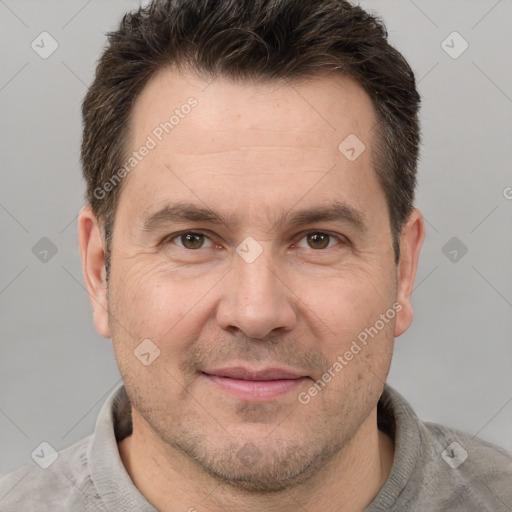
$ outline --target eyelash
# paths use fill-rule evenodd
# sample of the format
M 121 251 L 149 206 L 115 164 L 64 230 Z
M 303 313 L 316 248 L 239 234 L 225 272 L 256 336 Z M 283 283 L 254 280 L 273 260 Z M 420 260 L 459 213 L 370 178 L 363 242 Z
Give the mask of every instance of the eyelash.
M 338 245 L 348 245 L 350 242 L 345 236 L 341 235 L 337 235 L 326 231 L 316 230 L 310 230 L 301 234 L 300 241 L 309 235 L 314 234 L 319 234 L 326 235 L 332 238 L 338 239 L 339 243 Z M 185 231 L 178 232 L 168 236 L 162 241 L 162 245 L 168 245 L 175 239 L 179 238 L 184 235 L 189 234 L 198 235 L 202 235 L 213 243 L 215 243 L 210 236 L 205 233 L 201 231 L 194 231 L 189 230 Z M 206 248 L 202 247 L 196 249 L 189 249 L 185 247 L 178 245 L 178 247 L 187 251 L 192 252 L 198 251 Z M 332 249 L 334 246 L 321 249 L 317 249 L 309 248 L 312 250 L 320 252 L 325 251 L 328 249 Z M 211 247 L 207 247 L 206 249 L 211 249 Z

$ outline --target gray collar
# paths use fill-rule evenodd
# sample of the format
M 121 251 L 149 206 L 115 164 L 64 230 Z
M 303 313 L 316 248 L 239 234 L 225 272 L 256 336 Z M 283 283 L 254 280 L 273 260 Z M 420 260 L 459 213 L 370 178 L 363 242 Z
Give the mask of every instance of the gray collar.
M 122 462 L 116 442 L 131 434 L 132 430 L 130 403 L 123 384 L 113 391 L 104 404 L 97 419 L 94 438 L 90 447 L 88 457 L 91 477 L 98 493 L 102 498 L 108 510 L 117 510 L 151 512 L 157 511 L 147 501 L 134 485 Z M 377 414 L 379 429 L 389 434 L 395 440 L 395 454 L 391 472 L 386 482 L 366 511 L 373 512 L 390 509 L 405 488 L 410 477 L 422 457 L 422 451 L 419 420 L 409 403 L 387 383 L 378 404 Z

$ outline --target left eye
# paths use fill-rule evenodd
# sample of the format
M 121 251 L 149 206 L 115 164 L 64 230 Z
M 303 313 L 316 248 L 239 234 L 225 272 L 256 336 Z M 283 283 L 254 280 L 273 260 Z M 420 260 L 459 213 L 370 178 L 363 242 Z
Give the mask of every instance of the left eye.
M 297 245 L 298 247 L 302 247 L 316 249 L 325 249 L 337 244 L 331 244 L 331 242 L 335 241 L 339 243 L 341 239 L 333 235 L 323 232 L 310 232 L 305 235 Z M 302 240 L 306 240 L 307 246 L 301 244 Z

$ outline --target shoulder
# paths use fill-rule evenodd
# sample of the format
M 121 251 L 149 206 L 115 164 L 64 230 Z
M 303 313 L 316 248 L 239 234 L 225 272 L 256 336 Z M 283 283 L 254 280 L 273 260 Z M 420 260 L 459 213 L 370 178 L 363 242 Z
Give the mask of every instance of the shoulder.
M 369 510 L 373 512 L 415 510 L 462 512 L 510 512 L 512 508 L 512 452 L 468 433 L 449 426 L 427 421 L 419 417 L 403 396 L 387 384 L 379 404 L 378 415 L 379 427 L 393 435 L 395 442 L 395 456 L 390 476 Z
M 438 451 L 441 450 L 440 455 L 447 465 L 453 469 L 465 466 L 474 470 L 478 470 L 480 474 L 489 472 L 493 472 L 497 469 L 501 469 L 501 471 L 512 471 L 512 451 L 506 449 L 463 431 L 443 425 L 431 422 L 420 420 L 423 428 L 423 433 L 427 438 L 431 447 Z
M 510 510 L 512 503 L 512 452 L 466 432 L 435 423 L 420 420 L 420 432 L 425 457 L 429 462 L 425 467 L 425 480 L 427 484 L 432 483 L 434 487 L 439 486 L 438 491 L 443 488 L 445 495 L 443 499 L 445 509 L 454 510 L 485 510 L 501 511 Z
M 41 511 L 53 511 L 61 509 L 65 503 L 65 509 L 86 511 L 91 510 L 99 511 L 103 509 L 90 477 L 88 454 L 93 436 L 90 436 L 50 456 L 42 447 L 40 454 L 34 453 L 34 462 L 0 478 L 0 508 L 3 512 L 28 511 L 34 510 Z

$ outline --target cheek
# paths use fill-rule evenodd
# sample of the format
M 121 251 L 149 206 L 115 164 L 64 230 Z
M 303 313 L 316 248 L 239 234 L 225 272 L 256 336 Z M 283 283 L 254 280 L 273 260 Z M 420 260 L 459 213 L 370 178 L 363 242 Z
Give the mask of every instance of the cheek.
M 308 308 L 316 315 L 317 323 L 324 324 L 326 332 L 332 340 L 332 344 L 335 345 L 353 338 L 362 330 L 371 325 L 392 306 L 394 300 L 393 279 L 377 266 L 367 267 L 361 267 L 348 269 L 314 281 L 314 286 L 302 286 L 297 290 L 297 294 L 305 306 L 304 312 Z
M 142 341 L 149 338 L 161 350 L 161 360 L 171 367 L 176 367 L 181 355 L 209 328 L 211 333 L 219 334 L 215 321 L 215 311 L 225 291 L 226 282 L 221 279 L 225 269 L 216 268 L 193 277 L 168 266 L 148 263 L 148 258 L 142 258 L 131 265 L 119 266 L 119 271 L 112 283 L 112 303 L 114 316 L 122 327 L 117 328 L 113 340 L 117 351 L 126 353 L 127 358 L 133 358 L 133 352 Z M 328 270 L 324 268 L 312 272 L 306 268 L 286 275 L 287 286 L 294 292 L 282 299 L 296 302 L 298 322 L 310 334 L 311 342 L 329 358 L 342 352 L 361 331 L 373 324 L 393 303 L 391 282 L 382 266 L 373 260 L 367 263 L 360 263 Z
M 386 279 L 383 273 L 378 271 L 372 270 L 349 273 L 343 278 L 331 279 L 329 286 L 315 292 L 317 303 L 316 309 L 329 328 L 325 337 L 315 340 L 329 364 L 320 380 L 330 382 L 321 393 L 323 402 L 329 410 L 338 411 L 339 405 L 339 396 L 345 395 L 350 388 L 353 393 L 364 396 L 367 389 L 380 389 L 386 380 L 393 348 L 393 328 L 396 311 L 393 307 L 394 299 L 392 280 Z
M 112 295 L 112 307 L 113 313 L 119 324 L 113 337 L 117 350 L 127 354 L 123 357 L 133 356 L 133 352 L 143 340 L 149 339 L 159 348 L 161 360 L 166 359 L 166 364 L 177 360 L 182 352 L 197 339 L 211 309 L 207 296 L 218 279 L 205 276 L 201 279 L 180 279 L 177 274 L 164 269 L 153 268 L 144 272 L 134 267 L 126 272 L 115 284 Z

